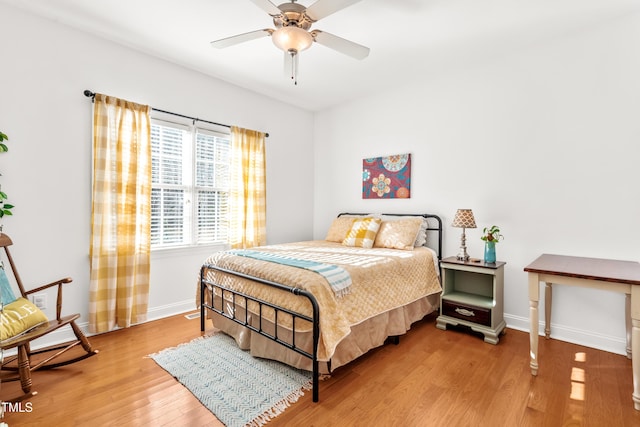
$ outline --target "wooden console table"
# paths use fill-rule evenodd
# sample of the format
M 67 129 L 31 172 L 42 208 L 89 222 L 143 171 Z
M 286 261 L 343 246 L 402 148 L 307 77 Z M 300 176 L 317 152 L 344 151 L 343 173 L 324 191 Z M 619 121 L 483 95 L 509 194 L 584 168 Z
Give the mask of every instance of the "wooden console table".
M 549 339 L 552 292 L 552 284 L 557 284 L 586 287 L 624 293 L 626 297 L 625 302 L 625 315 L 627 331 L 627 356 L 632 358 L 633 384 L 634 389 L 632 395 L 635 409 L 640 411 L 640 263 L 636 262 L 593 258 L 543 254 L 530 264 L 524 268 L 528 275 L 530 310 L 530 364 L 532 375 L 537 375 L 539 365 L 538 360 L 539 317 L 538 312 L 540 282 L 546 282 L 545 297 L 545 336 Z

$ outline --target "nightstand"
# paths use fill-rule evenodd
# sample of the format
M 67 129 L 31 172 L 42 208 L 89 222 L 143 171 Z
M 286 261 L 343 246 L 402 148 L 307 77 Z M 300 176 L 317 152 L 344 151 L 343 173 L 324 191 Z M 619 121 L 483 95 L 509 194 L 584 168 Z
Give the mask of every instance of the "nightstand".
M 505 262 L 488 263 L 467 261 L 467 262 L 460 261 L 455 257 L 449 257 L 441 260 L 441 274 L 443 291 L 441 295 L 440 314 L 436 321 L 436 325 L 439 329 L 446 330 L 447 325 L 463 325 L 484 335 L 484 341 L 493 344 L 497 344 L 499 340 L 498 335 L 502 333 L 506 325 L 503 312 L 504 266 Z

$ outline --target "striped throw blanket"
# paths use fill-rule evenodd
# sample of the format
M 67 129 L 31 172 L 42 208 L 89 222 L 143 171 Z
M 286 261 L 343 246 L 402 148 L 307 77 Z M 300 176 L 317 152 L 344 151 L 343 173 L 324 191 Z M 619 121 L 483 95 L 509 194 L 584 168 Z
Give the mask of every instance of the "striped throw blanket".
M 242 256 L 265 261 L 277 263 L 313 271 L 321 275 L 326 279 L 334 293 L 337 297 L 341 297 L 349 293 L 352 281 L 348 272 L 340 266 L 313 261 L 294 258 L 286 256 L 257 251 L 247 250 L 232 250 L 227 252 L 235 255 Z

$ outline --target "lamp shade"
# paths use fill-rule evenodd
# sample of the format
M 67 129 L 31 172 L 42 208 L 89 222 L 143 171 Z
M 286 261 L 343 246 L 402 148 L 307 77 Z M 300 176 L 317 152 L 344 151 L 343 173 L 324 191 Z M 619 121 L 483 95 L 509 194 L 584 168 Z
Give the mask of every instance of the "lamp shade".
M 313 42 L 313 38 L 310 33 L 298 27 L 292 26 L 287 26 L 278 29 L 272 33 L 272 37 L 273 43 L 280 49 L 286 52 L 294 51 L 296 52 L 300 52 L 310 47 Z
M 472 210 L 470 209 L 458 209 L 455 215 L 452 225 L 453 227 L 464 228 L 477 228 Z

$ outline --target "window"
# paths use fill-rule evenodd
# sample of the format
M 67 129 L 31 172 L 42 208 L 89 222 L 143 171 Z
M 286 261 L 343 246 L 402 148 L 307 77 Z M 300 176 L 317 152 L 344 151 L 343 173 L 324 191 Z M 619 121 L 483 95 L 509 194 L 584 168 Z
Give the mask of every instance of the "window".
M 153 248 L 215 244 L 223 244 L 227 242 L 229 222 L 228 194 L 229 188 L 230 134 L 199 127 L 179 124 L 161 120 L 153 119 L 151 126 L 152 160 L 151 233 L 151 244 Z

